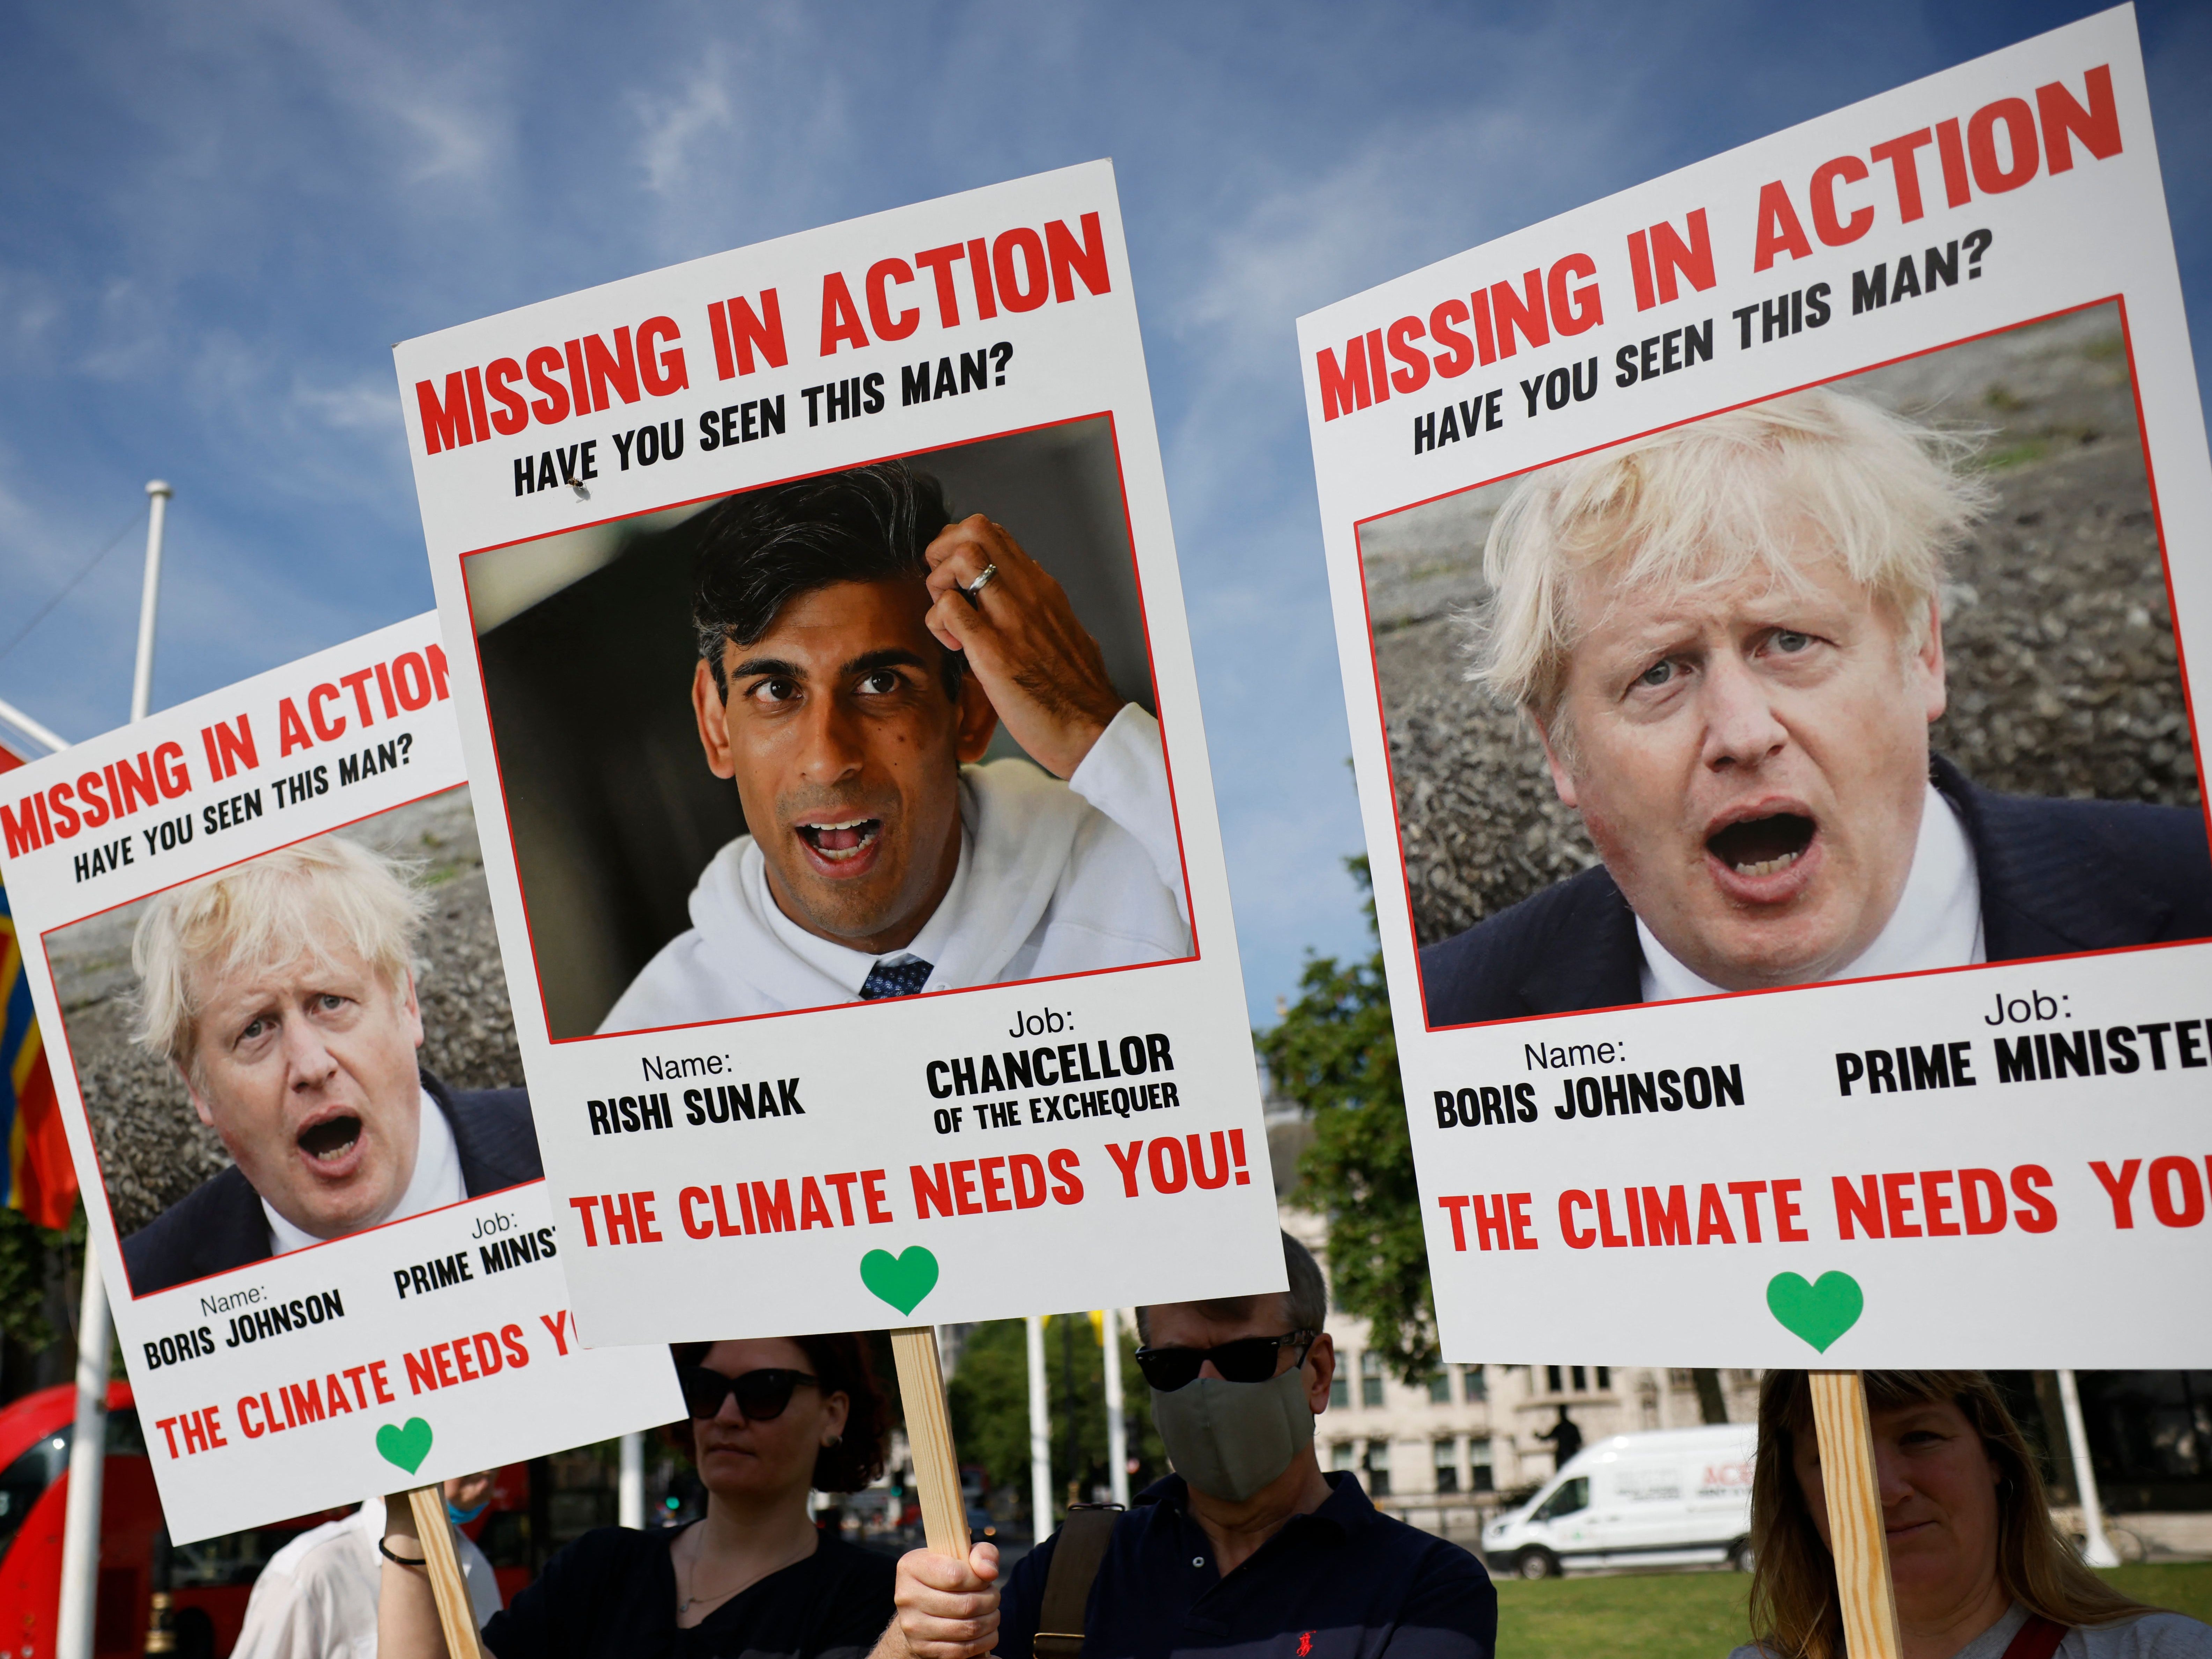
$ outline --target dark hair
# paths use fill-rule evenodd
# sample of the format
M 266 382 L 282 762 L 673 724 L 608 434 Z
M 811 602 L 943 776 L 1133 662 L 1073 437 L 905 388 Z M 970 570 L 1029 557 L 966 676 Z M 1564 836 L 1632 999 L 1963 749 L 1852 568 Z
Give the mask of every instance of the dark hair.
M 862 1491 L 882 1473 L 886 1461 L 885 1443 L 890 1413 L 890 1403 L 874 1372 L 865 1336 L 853 1333 L 829 1333 L 789 1338 L 804 1353 L 824 1398 L 842 1391 L 848 1399 L 848 1416 L 839 1441 L 818 1452 L 811 1479 L 813 1489 L 831 1493 Z M 701 1364 L 714 1345 L 707 1342 L 671 1344 L 670 1352 L 678 1368 Z M 664 1428 L 665 1437 L 687 1457 L 696 1462 L 691 1421 L 688 1419 Z
M 1302 1243 L 1285 1231 L 1280 1236 L 1284 1251 L 1287 1285 L 1285 1312 L 1293 1329 L 1319 1332 L 1325 1328 L 1328 1309 L 1327 1280 L 1313 1255 Z M 1214 1318 L 1232 1319 L 1248 1315 L 1259 1298 L 1255 1295 L 1209 1299 L 1196 1304 Z M 1150 1308 L 1140 1306 L 1135 1310 L 1140 1342 L 1150 1343 Z
M 2006 1595 L 2063 1626 L 2098 1626 L 2138 1616 L 2153 1609 L 2122 1594 L 2091 1572 L 2052 1522 L 2037 1459 L 1996 1389 L 1984 1371 L 1867 1371 L 1863 1375 L 1870 1413 L 1923 1404 L 1954 1404 L 1967 1419 L 1999 1475 L 1996 1571 Z M 1816 1433 L 1808 1376 L 1802 1370 L 1770 1370 L 1761 1382 L 1750 1534 L 1755 1570 L 1749 1595 L 1750 1622 L 1759 1644 L 1785 1659 L 1840 1659 L 1845 1650 L 1833 1564 L 1795 1473 L 1795 1449 Z
M 951 520 L 940 485 L 932 477 L 891 460 L 763 488 L 730 497 L 701 515 L 691 609 L 700 656 L 708 664 L 720 695 L 728 695 L 722 659 L 726 642 L 747 647 L 769 632 L 782 608 L 801 595 L 844 581 L 876 582 L 928 576 L 926 548 Z M 957 698 L 965 661 L 961 653 L 947 651 L 942 672 L 948 695 Z

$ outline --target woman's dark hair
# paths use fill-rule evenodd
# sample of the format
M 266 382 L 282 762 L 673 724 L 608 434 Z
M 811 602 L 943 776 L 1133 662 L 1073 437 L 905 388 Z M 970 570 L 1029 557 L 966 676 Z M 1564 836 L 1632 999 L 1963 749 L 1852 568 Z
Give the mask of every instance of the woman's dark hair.
M 951 520 L 938 481 L 895 459 L 763 488 L 730 497 L 700 516 L 692 608 L 699 651 L 724 697 L 727 695 L 722 658 L 726 642 L 746 647 L 767 635 L 783 608 L 797 597 L 835 584 L 927 577 L 927 547 Z M 948 694 L 957 697 L 965 659 L 948 651 L 944 672 Z
M 1954 1404 L 1974 1429 L 1999 1476 L 1996 1571 L 2005 1593 L 2035 1613 L 2068 1627 L 2109 1624 L 2154 1610 L 2097 1578 L 2053 1524 L 2036 1458 L 1987 1373 L 1978 1371 L 1869 1371 L 1863 1374 L 1869 1407 L 1873 1413 L 1923 1404 Z M 1759 1645 L 1784 1659 L 1841 1659 L 1845 1652 L 1834 1568 L 1794 1468 L 1795 1449 L 1816 1434 L 1808 1376 L 1803 1370 L 1771 1370 L 1762 1380 L 1750 1524 L 1754 1569 L 1749 1599 L 1751 1625 Z
M 823 1448 L 817 1455 L 811 1479 L 812 1488 L 827 1492 L 850 1492 L 864 1489 L 884 1471 L 890 1407 L 872 1365 L 866 1337 L 856 1333 L 830 1333 L 788 1338 L 803 1353 L 824 1398 L 841 1392 L 848 1398 L 848 1417 L 837 1444 Z M 696 1462 L 691 1421 L 688 1419 L 665 1426 L 662 1433 L 687 1458 Z M 678 1369 L 702 1364 L 713 1343 L 671 1344 L 671 1354 Z

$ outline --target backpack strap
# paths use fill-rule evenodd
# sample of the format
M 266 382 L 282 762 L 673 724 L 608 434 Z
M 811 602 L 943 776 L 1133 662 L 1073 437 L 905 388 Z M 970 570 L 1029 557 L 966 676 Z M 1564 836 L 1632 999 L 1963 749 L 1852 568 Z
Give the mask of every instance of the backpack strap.
M 1090 1592 L 1102 1565 L 1120 1505 L 1072 1505 L 1056 1539 L 1039 1610 L 1038 1627 L 1033 1640 L 1033 1659 L 1081 1659 L 1084 1649 L 1085 1617 Z
M 2068 1632 L 2068 1627 L 2039 1615 L 2030 1618 L 2017 1632 L 2007 1648 L 2003 1659 L 2051 1659 Z

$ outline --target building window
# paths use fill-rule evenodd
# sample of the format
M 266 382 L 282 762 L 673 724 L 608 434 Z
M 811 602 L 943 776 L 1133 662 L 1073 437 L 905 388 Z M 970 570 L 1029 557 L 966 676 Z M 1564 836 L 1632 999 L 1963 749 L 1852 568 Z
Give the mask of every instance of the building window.
M 1334 1408 L 1348 1409 L 1352 1403 L 1350 1373 L 1350 1355 L 1341 1355 L 1332 1378 L 1330 1395 L 1330 1406 Z
M 1586 1368 L 1579 1365 L 1571 1367 L 1571 1380 L 1573 1391 L 1579 1393 L 1587 1391 L 1588 1386 Z
M 1427 1384 L 1429 1397 L 1431 1403 L 1449 1405 L 1451 1401 L 1450 1376 L 1449 1370 L 1439 1370 L 1430 1376 Z
M 1601 1391 L 1610 1390 L 1612 1384 L 1609 1366 L 1599 1366 L 1595 1368 L 1595 1388 Z
M 1460 1489 L 1457 1444 L 1456 1439 L 1439 1439 L 1434 1443 L 1435 1492 L 1441 1494 L 1456 1493 Z
M 1384 1404 L 1384 1384 L 1381 1356 L 1373 1351 L 1366 1351 L 1361 1356 L 1360 1369 L 1362 1404 L 1366 1407 L 1379 1407 Z
M 1471 1439 L 1469 1445 L 1470 1491 L 1480 1493 L 1494 1491 L 1492 1447 L 1491 1440 L 1486 1437 Z
M 1331 1466 L 1334 1470 L 1346 1471 L 1352 1469 L 1354 1466 L 1354 1447 L 1352 1442 L 1340 1441 L 1333 1443 L 1331 1449 Z
M 1377 1439 L 1367 1441 L 1364 1462 L 1367 1490 L 1371 1497 L 1389 1496 L 1390 1491 L 1390 1474 L 1389 1445 L 1388 1441 Z
M 1547 1392 L 1556 1395 L 1565 1391 L 1563 1375 L 1563 1368 L 1558 1365 L 1547 1365 L 1545 1369 Z
M 1479 1364 L 1462 1367 L 1464 1400 L 1470 1404 L 1486 1401 L 1487 1394 L 1486 1370 L 1484 1366 Z

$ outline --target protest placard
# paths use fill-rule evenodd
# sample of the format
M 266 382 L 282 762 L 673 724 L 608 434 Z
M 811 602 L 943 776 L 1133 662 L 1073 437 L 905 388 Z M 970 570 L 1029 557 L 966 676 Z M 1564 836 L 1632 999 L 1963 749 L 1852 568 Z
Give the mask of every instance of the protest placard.
M 2212 481 L 2131 13 L 2120 9 L 1849 107 L 1434 264 L 1302 319 L 1299 334 L 1340 648 L 1443 1345 L 1451 1358 L 1580 1351 L 1703 1366 L 2172 1365 L 2202 1363 L 2205 1328 L 2176 1298 L 2202 1264 L 2212 1143 L 2204 1128 L 2212 899 L 2186 650 L 2212 626 Z
M 1103 161 L 882 214 L 610 283 L 402 344 L 398 374 L 493 898 L 568 1280 L 591 1340 L 703 1340 L 951 1321 L 1281 1286 L 1255 1073 L 1184 616 L 1112 172 Z
M 427 614 L 192 701 L 10 773 L 0 811 L 8 892 L 101 1269 L 172 1538 L 181 1543 L 609 1437 L 684 1415 L 665 1349 L 586 1349 L 558 1268 L 559 1243 L 502 1006 L 444 651 Z

